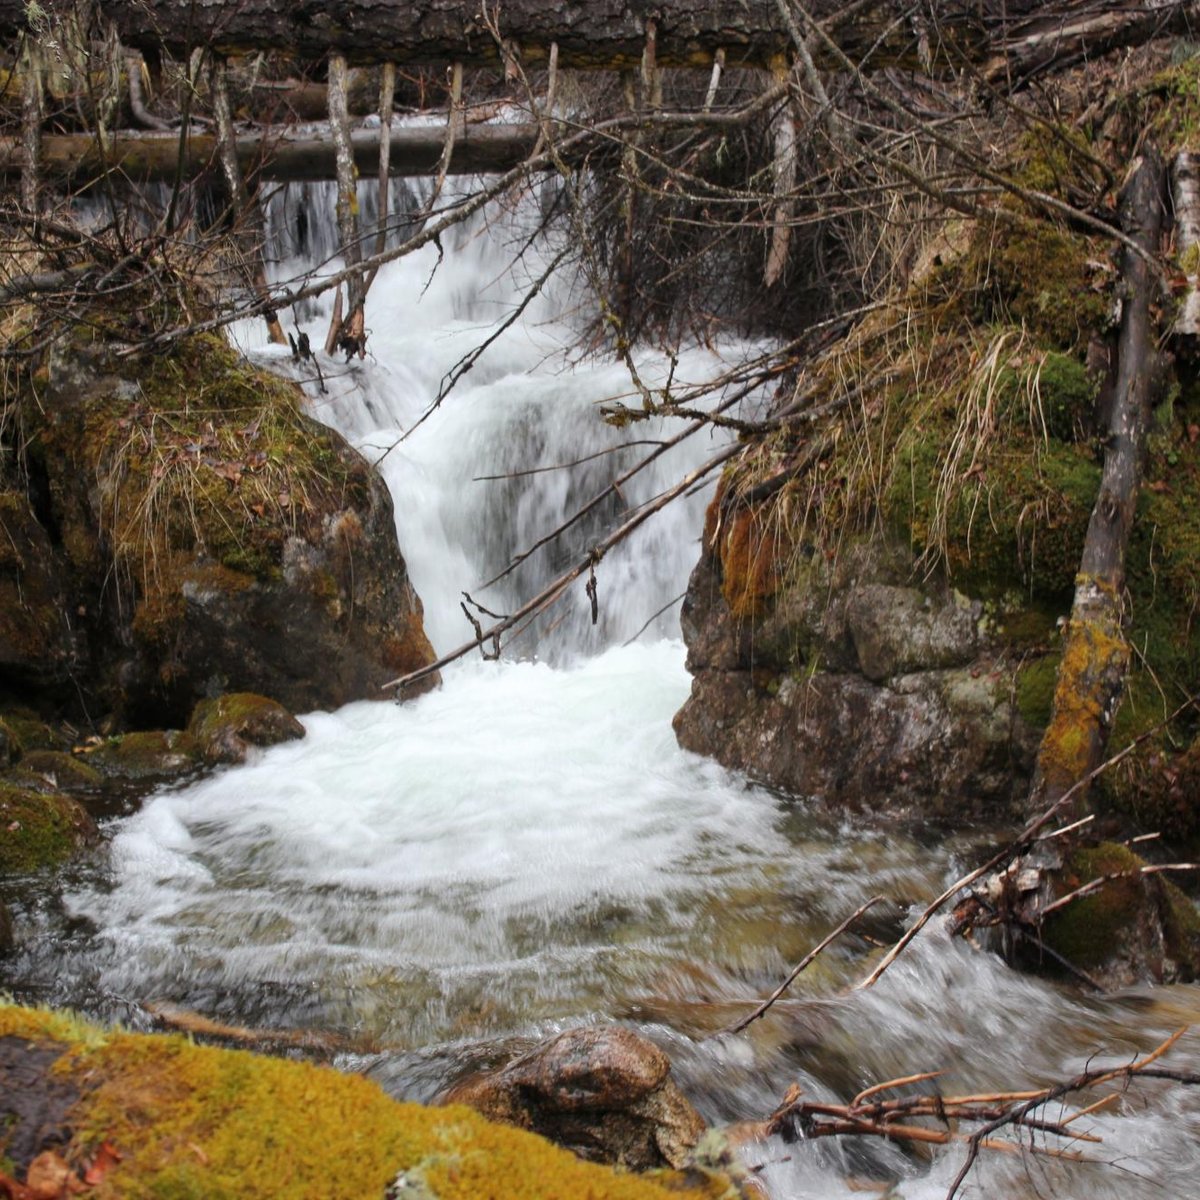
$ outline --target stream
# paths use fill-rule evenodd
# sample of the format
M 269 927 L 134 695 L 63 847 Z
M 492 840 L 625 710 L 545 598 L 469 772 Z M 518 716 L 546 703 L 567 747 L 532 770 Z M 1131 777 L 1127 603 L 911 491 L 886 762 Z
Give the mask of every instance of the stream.
M 929 929 L 871 991 L 846 994 L 888 941 L 988 844 L 981 830 L 952 837 L 846 821 L 812 803 L 780 797 L 677 747 L 670 721 L 689 691 L 676 604 L 697 556 L 707 488 L 666 509 L 598 565 L 596 623 L 582 581 L 494 663 L 473 655 L 444 670 L 441 688 L 406 704 L 362 703 L 302 717 L 308 736 L 191 785 L 157 792 L 135 814 L 112 818 L 110 851 L 16 914 L 35 928 L 3 979 L 20 999 L 73 1006 L 138 1027 L 149 1023 L 139 1003 L 164 1000 L 231 1023 L 331 1031 L 346 1039 L 338 1066 L 367 1073 L 394 1096 L 428 1101 L 453 1080 L 565 1027 L 594 1021 L 626 1021 L 667 1050 L 682 1088 L 711 1123 L 763 1118 L 795 1081 L 809 1097 L 841 1101 L 882 1080 L 940 1068 L 945 1093 L 1036 1087 L 1149 1048 L 1200 1015 L 1200 988 L 1170 985 L 1100 997 L 1012 972 L 995 956 Z M 639 403 L 624 367 L 578 347 L 587 312 L 584 289 L 554 282 L 435 407 L 441 381 L 513 308 L 556 248 L 528 238 L 537 201 L 498 206 L 434 246 L 382 269 L 368 299 L 369 358 L 325 367 L 325 394 L 310 380 L 311 411 L 379 462 L 395 500 L 398 535 L 435 649 L 443 653 L 473 636 L 459 603 L 464 591 L 492 611 L 506 612 L 573 561 L 624 512 L 653 497 L 724 444 L 705 431 L 659 459 L 577 529 L 485 592 L 483 583 L 652 447 L 630 444 L 675 433 L 652 421 L 616 431 L 598 417 L 601 402 Z M 1079 1147 L 1096 1163 L 1067 1163 L 1033 1153 L 983 1155 L 961 1196 L 1093 1200 L 1200 1196 L 1200 1094 L 1150 1081 L 1078 1124 L 1104 1141 Z M 851 1197 L 941 1198 L 962 1161 L 963 1147 L 912 1151 L 877 1141 L 830 1140 L 749 1147 L 774 1200 L 840 1200 Z M 275 276 L 338 266 L 330 184 L 282 188 L 268 212 L 278 251 Z M 768 1016 L 737 1037 L 715 1037 L 853 909 L 877 893 L 889 901 L 818 960 Z M 761 352 L 761 345 L 732 343 L 638 361 L 646 380 L 701 381 Z M 249 354 L 287 371 L 292 363 L 249 325 L 234 332 Z M 296 314 L 316 346 L 323 342 L 331 306 L 326 297 Z M 1188 1036 L 1170 1056 L 1172 1066 L 1200 1071 L 1200 1038 Z M 421 203 L 418 191 L 397 188 L 396 218 Z

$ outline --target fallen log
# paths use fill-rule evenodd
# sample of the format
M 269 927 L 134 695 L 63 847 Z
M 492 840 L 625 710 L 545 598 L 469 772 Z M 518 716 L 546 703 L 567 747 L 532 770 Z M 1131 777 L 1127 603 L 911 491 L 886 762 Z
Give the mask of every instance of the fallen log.
M 101 158 L 94 136 L 87 134 L 44 135 L 41 144 L 41 167 L 44 177 L 80 186 L 97 177 L 107 166 L 139 182 L 173 180 L 179 158 L 179 133 L 125 132 L 114 133 Z M 335 144 L 328 130 L 268 128 L 260 132 L 239 135 L 236 140 L 237 160 L 244 174 L 267 180 L 298 181 L 335 178 Z M 532 151 L 540 132 L 537 123 L 465 126 L 456 139 L 447 167 L 448 174 L 481 174 L 506 171 L 523 161 Z M 445 129 L 440 125 L 396 127 L 391 131 L 389 171 L 392 176 L 422 176 L 437 171 L 445 145 Z M 191 134 L 186 141 L 183 171 L 188 177 L 218 162 L 217 137 L 207 134 Z M 378 129 L 359 129 L 351 134 L 354 161 L 360 175 L 375 174 L 378 169 L 380 138 Z M 0 176 L 17 178 L 21 170 L 21 151 L 19 138 L 0 138 Z
M 811 0 L 805 7 L 829 29 L 837 28 L 839 44 L 850 58 L 876 67 L 903 64 L 918 69 L 960 71 L 965 62 L 977 63 L 992 82 L 1022 79 L 1052 63 L 1140 43 L 1160 34 L 1191 32 L 1200 15 L 1196 0 L 1150 0 L 1134 6 L 1126 0 L 941 0 L 925 21 L 915 21 L 907 0 Z M 503 67 L 503 55 L 476 2 L 436 0 L 421 5 L 362 0 L 241 0 L 235 5 L 212 0 L 103 0 L 103 19 L 114 24 L 124 44 L 154 56 L 162 50 L 182 58 L 199 45 L 224 54 L 274 50 L 312 61 L 339 52 L 351 63 L 461 63 L 465 66 Z M 710 67 L 723 50 L 727 66 L 768 66 L 791 51 L 789 35 L 775 0 L 741 0 L 737 5 L 708 0 L 594 0 L 570 5 L 559 0 L 501 0 L 497 23 L 508 48 L 519 53 L 524 65 L 545 64 L 555 43 L 562 69 L 639 69 L 652 23 L 657 67 Z M 0 0 L 0 37 L 12 38 L 31 27 L 26 0 Z M 46 0 L 36 7 L 41 29 L 76 0 Z

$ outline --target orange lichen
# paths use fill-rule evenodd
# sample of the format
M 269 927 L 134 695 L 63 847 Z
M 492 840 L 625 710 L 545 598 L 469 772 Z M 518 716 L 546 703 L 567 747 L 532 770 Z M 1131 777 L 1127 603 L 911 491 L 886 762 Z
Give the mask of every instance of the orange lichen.
M 1070 622 L 1064 643 L 1056 681 L 1052 715 L 1041 744 L 1038 767 L 1043 778 L 1051 788 L 1070 788 L 1096 766 L 1107 733 L 1106 716 L 1115 707 L 1130 660 L 1130 649 L 1114 613 L 1113 617 L 1076 617 Z
M 716 545 L 722 568 L 722 593 L 733 616 L 738 619 L 754 618 L 763 615 L 781 583 L 786 554 L 781 543 L 782 531 L 778 525 L 770 520 L 762 507 L 743 507 L 726 514 L 722 526 L 718 532 Z

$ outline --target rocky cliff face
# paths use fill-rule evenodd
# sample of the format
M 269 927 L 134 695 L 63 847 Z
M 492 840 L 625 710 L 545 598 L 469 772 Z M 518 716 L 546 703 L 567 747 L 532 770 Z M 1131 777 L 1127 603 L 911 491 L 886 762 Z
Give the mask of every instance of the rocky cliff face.
M 762 614 L 735 615 L 720 549 L 709 540 L 692 577 L 681 617 L 694 688 L 674 724 L 680 744 L 792 793 L 819 796 L 836 805 L 946 818 L 1009 819 L 1031 770 L 1036 738 L 1013 702 L 1014 663 L 990 635 L 983 604 L 936 582 L 914 585 L 908 556 L 884 544 L 862 545 L 834 565 L 811 562 Z
M 69 706 L 81 698 L 91 716 L 109 713 L 122 725 L 182 726 L 198 700 L 229 691 L 262 693 L 299 712 L 382 695 L 379 684 L 433 660 L 420 609 L 397 544 L 390 496 L 375 472 L 339 435 L 304 416 L 295 386 L 247 366 L 219 337 L 194 338 L 166 355 L 120 358 L 109 343 L 67 339 L 32 381 L 20 408 L 25 437 L 21 455 L 10 456 L 0 511 L 5 533 L 0 542 L 0 690 Z

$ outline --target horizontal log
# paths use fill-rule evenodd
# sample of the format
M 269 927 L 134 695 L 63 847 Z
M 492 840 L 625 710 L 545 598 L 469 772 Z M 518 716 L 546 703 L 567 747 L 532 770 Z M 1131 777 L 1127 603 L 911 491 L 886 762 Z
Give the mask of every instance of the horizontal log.
M 173 180 L 179 153 L 178 133 L 120 132 L 113 137 L 103 160 L 94 137 L 86 134 L 47 135 L 42 138 L 43 174 L 78 186 L 100 176 L 106 167 L 139 182 Z M 317 180 L 334 178 L 334 144 L 327 131 L 297 133 L 286 129 L 267 129 L 259 133 L 240 135 L 237 140 L 238 158 L 244 173 L 273 181 Z M 466 126 L 456 137 L 448 172 L 454 174 L 479 174 L 506 171 L 528 156 L 537 140 L 538 126 L 529 124 Z M 415 176 L 431 174 L 437 167 L 446 138 L 444 125 L 393 127 L 390 138 L 390 175 Z M 187 139 L 183 172 L 188 179 L 209 166 L 217 167 L 216 140 L 211 134 L 193 134 Z M 378 171 L 379 130 L 363 129 L 352 132 L 355 163 L 363 177 Z M 20 172 L 19 140 L 11 137 L 0 139 L 0 175 L 15 176 Z
M 958 70 L 967 62 L 977 63 L 992 81 L 1020 80 L 1052 63 L 1140 43 L 1159 34 L 1200 33 L 1200 2 L 1192 0 L 942 0 L 930 7 L 933 14 L 915 23 L 909 0 L 807 0 L 806 10 L 832 30 L 849 58 L 876 66 L 897 64 Z M 180 58 L 199 45 L 229 54 L 274 50 L 315 62 L 336 51 L 352 63 L 501 65 L 503 59 L 494 37 L 482 20 L 480 0 L 236 0 L 103 0 L 99 7 L 104 22 L 112 22 L 125 44 L 153 56 L 164 50 Z M 769 66 L 794 51 L 774 0 L 499 0 L 499 32 L 529 66 L 545 62 L 552 44 L 557 44 L 559 66 L 577 69 L 621 69 L 639 65 L 652 19 L 655 31 L 655 60 L 660 67 L 707 67 L 722 50 L 728 66 Z M 27 0 L 0 0 L 0 38 L 11 39 L 30 30 Z M 42 35 L 78 0 L 41 0 L 35 34 Z
M 503 62 L 500 50 L 482 18 L 480 0 L 426 0 L 420 4 L 394 0 L 128 0 L 102 0 L 103 19 L 114 23 L 125 44 L 152 53 L 163 48 L 177 57 L 202 44 L 228 54 L 271 49 L 315 61 L 335 51 L 355 63 L 443 63 L 455 61 L 474 66 L 495 66 Z M 724 48 L 728 65 L 767 65 L 792 47 L 774 0 L 500 0 L 498 7 L 500 36 L 518 46 L 526 64 L 545 62 L 552 42 L 558 45 L 558 64 L 565 68 L 628 68 L 640 64 L 651 18 L 655 23 L 655 57 L 659 67 L 709 66 L 717 51 Z M 891 57 L 908 50 L 915 62 L 919 31 L 911 24 L 907 0 L 876 0 L 856 6 L 842 33 L 849 54 L 879 44 L 878 54 Z M 976 39 L 981 10 L 1004 11 L 1000 0 L 944 0 L 939 5 L 939 34 L 957 44 Z M 26 26 L 25 0 L 0 0 L 0 34 L 10 35 Z M 807 8 L 818 18 L 837 20 L 848 0 L 808 0 Z M 42 0 L 41 8 L 52 14 L 75 0 Z M 1006 0 L 1008 11 L 1035 8 L 1034 0 Z

